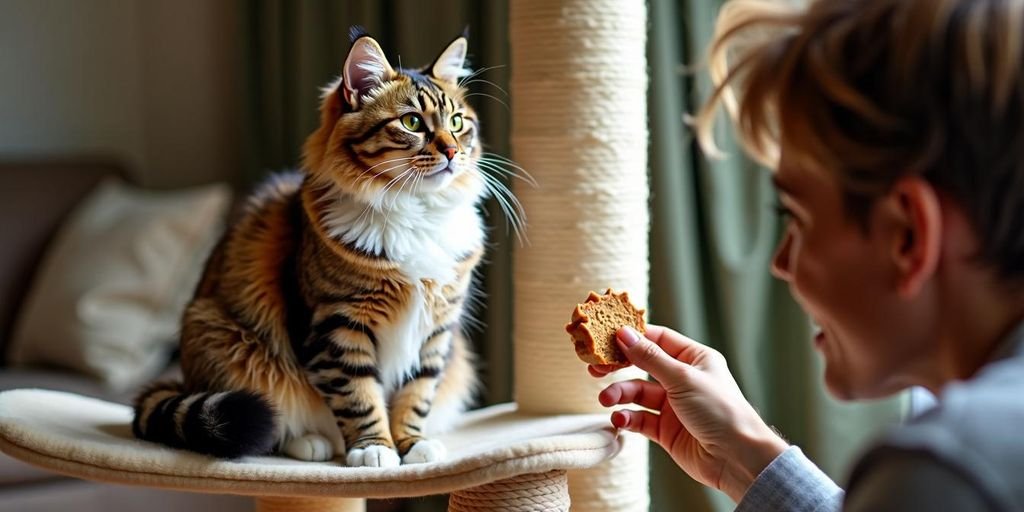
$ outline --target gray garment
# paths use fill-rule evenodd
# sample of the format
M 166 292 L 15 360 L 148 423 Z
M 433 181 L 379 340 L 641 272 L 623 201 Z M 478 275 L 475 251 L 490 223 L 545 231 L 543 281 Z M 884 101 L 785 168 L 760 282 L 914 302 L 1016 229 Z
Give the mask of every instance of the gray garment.
M 895 452 L 877 460 L 877 464 L 864 476 L 844 499 L 844 492 L 802 453 L 797 447 L 792 446 L 778 457 L 759 475 L 736 508 L 739 512 L 826 512 L 843 510 L 859 512 L 880 511 L 984 511 L 1011 510 L 997 508 L 988 503 L 973 484 L 951 468 L 926 455 Z
M 839 510 L 844 492 L 816 466 L 806 458 L 798 447 L 790 446 L 767 466 L 751 485 L 736 508 L 736 512 L 787 511 L 799 511 L 806 512 Z
M 737 507 L 736 511 L 865 511 L 910 510 L 1024 511 L 1024 325 L 1020 325 L 1005 342 L 992 360 L 968 381 L 953 383 L 944 388 L 937 406 L 905 424 L 891 429 L 858 461 L 852 473 L 846 495 L 795 447 L 788 448 L 758 476 Z

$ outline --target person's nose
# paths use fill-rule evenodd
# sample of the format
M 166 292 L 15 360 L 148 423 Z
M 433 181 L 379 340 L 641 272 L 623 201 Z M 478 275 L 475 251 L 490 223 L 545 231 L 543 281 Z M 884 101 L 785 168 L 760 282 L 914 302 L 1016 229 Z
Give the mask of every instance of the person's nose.
M 774 276 L 783 281 L 790 281 L 792 277 L 790 265 L 791 253 L 791 248 L 793 241 L 793 236 L 787 228 L 775 252 L 771 261 L 771 271 Z

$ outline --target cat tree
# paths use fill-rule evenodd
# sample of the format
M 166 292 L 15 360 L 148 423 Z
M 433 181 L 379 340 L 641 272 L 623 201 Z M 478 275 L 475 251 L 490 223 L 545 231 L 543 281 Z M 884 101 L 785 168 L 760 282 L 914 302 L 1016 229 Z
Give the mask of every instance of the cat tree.
M 517 250 L 515 261 L 515 402 L 468 413 L 457 429 L 441 438 L 451 452 L 445 462 L 388 469 L 340 467 L 337 463 L 307 463 L 275 457 L 257 457 L 231 463 L 133 440 L 130 408 L 70 394 L 39 390 L 16 390 L 0 393 L 0 450 L 14 457 L 67 475 L 100 481 L 201 492 L 256 496 L 260 511 L 365 511 L 365 498 L 406 497 L 451 492 L 451 511 L 566 511 L 571 501 L 574 511 L 647 511 L 648 505 L 647 441 L 633 434 L 613 431 L 595 396 L 607 383 L 590 378 L 577 358 L 562 328 L 575 304 L 591 290 L 625 289 L 639 306 L 645 306 L 648 285 L 646 148 L 646 7 L 643 0 L 518 0 L 511 2 L 513 145 L 515 159 L 532 173 L 541 186 L 516 190 L 530 218 L 529 245 Z M 643 375 L 626 369 L 614 377 L 622 379 Z

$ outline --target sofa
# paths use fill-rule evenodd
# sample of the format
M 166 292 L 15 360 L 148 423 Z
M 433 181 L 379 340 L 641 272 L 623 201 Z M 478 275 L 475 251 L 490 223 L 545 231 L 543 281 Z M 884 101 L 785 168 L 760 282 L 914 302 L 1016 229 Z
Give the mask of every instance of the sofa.
M 0 163 L 0 308 L 0 391 L 17 388 L 42 388 L 62 390 L 124 403 L 130 401 L 132 390 L 114 391 L 96 378 L 71 369 L 41 365 L 15 365 L 10 360 L 8 346 L 32 285 L 37 281 L 38 268 L 60 227 L 78 204 L 105 179 L 112 177 L 126 178 L 125 170 L 115 162 L 98 159 L 76 161 L 20 162 Z M 252 500 L 244 497 L 205 495 L 89 482 L 66 477 L 41 470 L 0 453 L 0 510 L 22 512 L 72 510 L 78 512 L 143 510 L 150 512 L 190 510 L 227 512 L 252 510 Z

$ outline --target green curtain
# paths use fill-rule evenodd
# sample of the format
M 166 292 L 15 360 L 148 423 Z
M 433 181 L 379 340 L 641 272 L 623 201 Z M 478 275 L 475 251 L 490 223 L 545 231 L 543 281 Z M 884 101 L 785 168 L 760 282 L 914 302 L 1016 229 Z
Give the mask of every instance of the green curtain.
M 649 98 L 651 187 L 651 321 L 675 328 L 724 352 L 745 393 L 766 419 L 840 481 L 851 458 L 878 426 L 898 419 L 901 408 L 897 400 L 873 404 L 838 404 L 825 395 L 819 360 L 811 348 L 808 322 L 781 283 L 772 279 L 767 268 L 780 227 L 771 209 L 774 199 L 768 172 L 747 162 L 729 140 L 729 127 L 722 122 L 719 138 L 732 156 L 724 161 L 709 162 L 701 156 L 682 118 L 696 109 L 709 86 L 699 65 L 711 33 L 720 0 L 650 0 L 649 68 L 651 84 Z M 245 68 L 245 183 L 252 184 L 267 173 L 297 167 L 304 138 L 316 128 L 319 88 L 338 75 L 349 47 L 348 26 L 360 24 L 379 40 L 394 65 L 418 66 L 427 63 L 467 24 L 470 28 L 470 58 L 474 68 L 498 66 L 482 75 L 498 87 L 478 83 L 475 91 L 495 97 L 475 96 L 474 106 L 480 111 L 487 150 L 508 156 L 509 111 L 499 101 L 509 101 L 497 87 L 508 90 L 508 1 L 434 0 L 239 0 Z M 511 256 L 513 244 L 497 204 L 487 204 L 491 244 L 480 279 L 487 297 L 479 314 L 487 327 L 473 334 L 487 389 L 481 405 L 511 400 Z M 689 479 L 657 448 L 651 459 L 652 511 L 731 510 L 732 504 L 724 495 L 706 490 Z M 444 498 L 371 504 L 371 510 L 445 510 Z
M 691 131 L 684 125 L 684 114 L 697 111 L 710 86 L 703 60 L 721 0 L 651 0 L 649 37 L 652 211 L 651 250 L 651 321 L 673 327 L 724 352 L 744 392 L 765 419 L 805 452 L 834 478 L 843 481 L 851 459 L 879 426 L 898 420 L 902 407 L 899 399 L 870 404 L 840 404 L 829 398 L 823 386 L 821 360 L 812 350 L 809 321 L 790 296 L 785 284 L 770 277 L 769 263 L 781 226 L 772 209 L 775 199 L 769 172 L 752 164 L 731 141 L 728 123 L 719 123 L 718 139 L 730 156 L 724 160 L 709 161 L 700 154 Z M 653 510 L 732 510 L 733 504 L 722 494 L 705 490 L 681 473 L 659 449 L 652 454 Z

